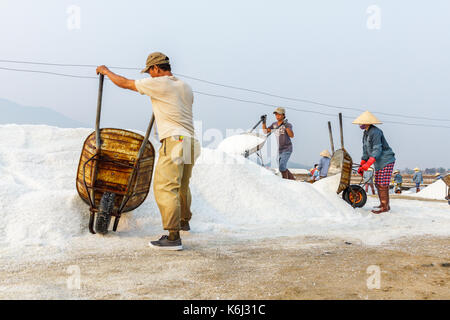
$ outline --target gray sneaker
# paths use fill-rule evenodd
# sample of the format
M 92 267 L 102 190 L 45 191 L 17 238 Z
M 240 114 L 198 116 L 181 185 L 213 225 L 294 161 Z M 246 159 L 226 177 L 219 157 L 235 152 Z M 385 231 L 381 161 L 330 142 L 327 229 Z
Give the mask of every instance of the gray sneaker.
M 172 250 L 176 251 L 184 249 L 183 248 L 182 243 L 180 238 L 176 240 L 169 240 L 167 235 L 163 235 L 159 240 L 155 241 L 150 241 L 149 243 L 150 247 L 151 247 L 164 250 Z

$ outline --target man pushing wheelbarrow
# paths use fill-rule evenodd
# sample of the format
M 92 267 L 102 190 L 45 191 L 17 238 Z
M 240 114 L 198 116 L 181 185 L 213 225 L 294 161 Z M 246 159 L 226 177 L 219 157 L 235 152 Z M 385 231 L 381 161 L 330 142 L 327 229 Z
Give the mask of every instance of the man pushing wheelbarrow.
M 136 91 L 151 98 L 153 111 L 159 134 L 161 145 L 159 152 L 159 157 L 155 171 L 154 184 L 154 196 L 162 217 L 163 228 L 169 231 L 169 235 L 164 235 L 157 241 L 152 241 L 148 244 L 153 247 L 169 250 L 183 250 L 179 230 L 190 230 L 189 222 L 192 214 L 190 209 L 191 199 L 189 183 L 194 163 L 199 154 L 200 149 L 198 141 L 194 137 L 193 116 L 192 112 L 193 94 L 191 87 L 183 81 L 173 76 L 171 69 L 169 58 L 161 52 L 154 52 L 148 56 L 145 67 L 140 73 L 148 73 L 152 77 L 139 80 L 127 79 L 112 72 L 105 66 L 98 66 L 96 72 L 108 76 L 111 81 L 121 88 Z
M 363 153 L 358 173 L 361 175 L 373 165 L 375 169 L 375 185 L 377 189 L 380 202 L 380 206 L 374 207 L 380 210 L 372 210 L 373 213 L 378 214 L 383 212 L 387 212 L 390 210 L 389 201 L 389 187 L 395 162 L 395 154 L 388 144 L 382 131 L 374 124 L 382 124 L 373 114 L 368 111 L 365 111 L 351 123 L 359 125 L 364 132 L 362 141 L 363 143 Z

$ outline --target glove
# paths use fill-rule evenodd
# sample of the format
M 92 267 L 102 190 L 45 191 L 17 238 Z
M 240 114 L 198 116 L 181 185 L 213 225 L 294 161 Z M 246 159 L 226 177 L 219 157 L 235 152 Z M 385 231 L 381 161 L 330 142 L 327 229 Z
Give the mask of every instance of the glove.
M 364 164 L 361 167 L 361 168 L 363 171 L 367 171 L 372 164 L 376 161 L 374 157 L 370 157 L 368 161 Z
M 362 176 L 363 176 L 363 171 L 362 167 L 366 162 L 365 160 L 361 160 L 360 167 L 359 167 L 357 172 Z
M 266 123 L 267 115 L 262 115 L 260 118 L 263 123 Z

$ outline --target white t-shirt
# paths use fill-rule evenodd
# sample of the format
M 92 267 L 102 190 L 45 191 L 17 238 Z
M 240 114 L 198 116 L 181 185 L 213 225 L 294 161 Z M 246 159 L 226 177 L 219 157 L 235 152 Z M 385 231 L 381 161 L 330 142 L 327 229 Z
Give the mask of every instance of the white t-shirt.
M 179 135 L 194 137 L 193 115 L 192 111 L 193 97 L 193 93 L 191 87 L 183 81 L 173 76 L 161 76 L 163 77 L 147 78 L 135 80 L 135 85 L 139 93 L 144 94 L 150 97 L 152 102 L 153 110 L 159 134 L 159 139 L 162 140 L 168 137 Z

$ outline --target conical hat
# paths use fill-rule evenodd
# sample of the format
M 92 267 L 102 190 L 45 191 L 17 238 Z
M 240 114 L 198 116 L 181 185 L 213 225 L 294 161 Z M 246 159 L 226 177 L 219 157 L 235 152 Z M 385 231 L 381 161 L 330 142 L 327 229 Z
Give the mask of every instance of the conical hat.
M 320 156 L 325 157 L 331 158 L 331 156 L 328 150 L 323 150 L 320 154 Z
M 366 111 L 363 113 L 352 122 L 354 124 L 362 125 L 367 124 L 365 125 L 374 124 L 381 124 L 382 122 L 378 119 L 371 113 L 368 111 Z
M 415 169 L 414 167 L 414 171 L 420 171 L 420 169 L 416 167 Z

